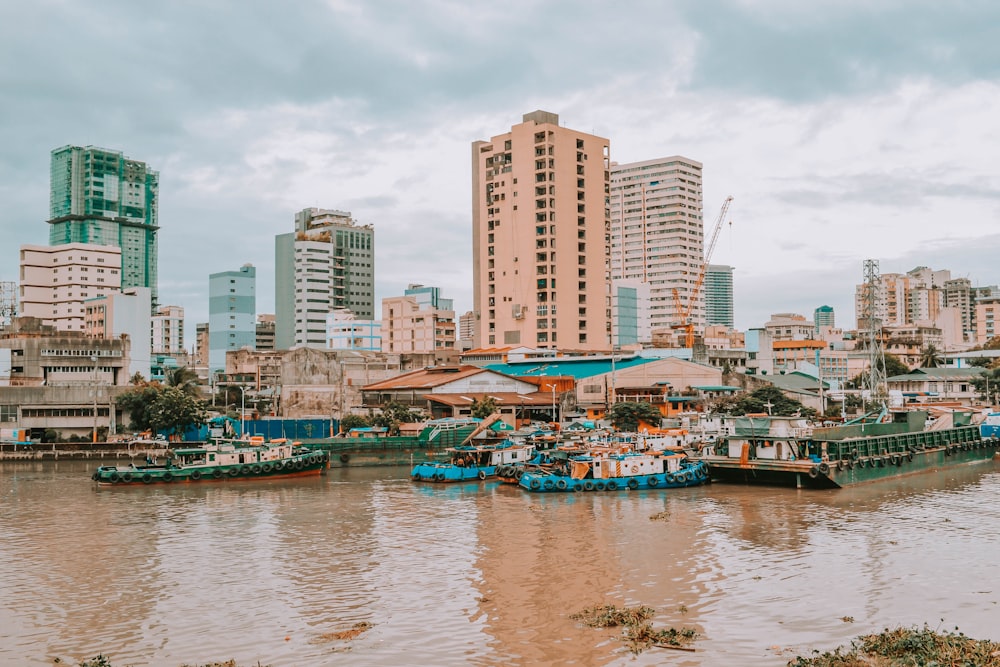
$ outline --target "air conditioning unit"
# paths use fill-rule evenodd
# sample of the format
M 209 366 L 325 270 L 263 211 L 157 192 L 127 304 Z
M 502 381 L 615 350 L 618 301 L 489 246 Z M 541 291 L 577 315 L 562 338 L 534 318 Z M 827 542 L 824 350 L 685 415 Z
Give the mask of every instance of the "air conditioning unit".
M 512 308 L 512 314 L 513 318 L 518 320 L 523 319 L 524 315 L 524 307 L 518 304 L 514 304 Z

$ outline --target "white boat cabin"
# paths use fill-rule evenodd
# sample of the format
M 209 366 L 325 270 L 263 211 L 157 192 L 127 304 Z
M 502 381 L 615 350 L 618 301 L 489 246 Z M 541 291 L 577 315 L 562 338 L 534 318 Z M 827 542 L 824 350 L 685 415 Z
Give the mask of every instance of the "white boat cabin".
M 220 466 L 271 462 L 291 458 L 298 443 L 288 441 L 283 439 L 266 442 L 258 436 L 245 440 L 217 440 L 202 447 L 178 449 L 173 451 L 175 458 L 174 464 L 182 467 L 198 465 Z
M 586 463 L 593 471 L 593 478 L 598 479 L 623 478 L 656 474 L 667 472 L 673 473 L 679 471 L 682 461 L 687 457 L 682 453 L 669 453 L 665 452 L 652 454 L 598 454 L 589 461 L 573 461 L 574 469 L 581 463 Z

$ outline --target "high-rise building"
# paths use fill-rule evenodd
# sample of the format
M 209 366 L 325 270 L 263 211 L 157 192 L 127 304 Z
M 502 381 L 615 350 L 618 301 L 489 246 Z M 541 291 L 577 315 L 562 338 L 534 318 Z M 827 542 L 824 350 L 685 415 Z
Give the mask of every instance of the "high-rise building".
M 709 265 L 706 269 L 704 284 L 705 316 L 706 325 L 723 325 L 734 329 L 733 267 L 726 265 Z
M 451 299 L 440 298 L 440 288 L 411 284 L 404 292 L 403 296 L 382 299 L 381 348 L 384 353 L 432 353 L 436 351 L 450 351 L 455 349 L 456 334 L 455 317 Z
M 49 245 L 83 243 L 113 246 L 121 249 L 121 287 L 148 287 L 151 291 L 153 307 L 157 304 L 158 208 L 159 173 L 151 169 L 143 162 L 126 158 L 121 152 L 93 147 L 66 146 L 51 151 Z
M 152 353 L 158 355 L 178 355 L 185 352 L 184 327 L 184 309 L 179 306 L 164 306 L 156 309 L 152 317 Z
M 114 246 L 77 243 L 52 246 L 22 245 L 20 249 L 20 315 L 38 318 L 44 324 L 53 326 L 60 331 L 82 331 L 85 327 L 85 300 L 120 291 L 122 251 Z M 148 343 L 148 331 L 144 342 Z
M 637 280 L 650 285 L 650 325 L 654 332 L 662 332 L 684 320 L 691 321 L 696 331 L 702 331 L 705 322 L 704 291 L 696 295 L 695 288 L 704 263 L 704 238 L 702 212 L 702 163 L 680 156 L 662 158 L 611 166 L 610 193 L 610 264 L 612 279 Z
M 85 333 L 92 338 L 119 338 L 126 335 L 130 342 L 130 361 L 128 371 L 130 377 L 139 374 L 148 379 L 151 375 L 151 289 L 144 287 L 131 287 L 102 294 L 85 301 Z
M 474 343 L 476 339 L 476 323 L 475 316 L 473 311 L 468 311 L 459 317 L 458 338 L 459 349 L 464 351 L 473 349 Z
M 834 309 L 826 304 L 815 309 L 813 318 L 815 329 L 818 333 L 822 327 L 835 327 L 835 316 Z
M 256 279 L 255 267 L 251 264 L 245 264 L 239 270 L 214 273 L 209 276 L 209 372 L 223 372 L 226 367 L 226 352 L 246 347 L 254 348 L 256 341 L 256 299 L 255 295 Z
M 370 225 L 358 225 L 349 212 L 309 208 L 295 214 L 295 232 L 275 236 L 275 308 L 276 320 L 275 343 L 278 350 L 301 345 L 326 349 L 326 314 L 345 307 L 361 319 L 374 319 L 375 304 L 374 287 L 374 228 Z
M 541 111 L 524 114 L 522 123 L 488 141 L 476 141 L 472 143 L 473 293 L 478 347 L 523 345 L 544 349 L 608 350 L 611 346 L 610 276 L 608 266 L 608 190 L 610 179 L 609 140 L 560 126 L 558 114 Z
M 612 280 L 612 317 L 613 345 L 618 348 L 636 345 L 642 343 L 650 343 L 652 339 L 649 311 L 650 301 L 650 285 L 638 280 L 616 280 Z

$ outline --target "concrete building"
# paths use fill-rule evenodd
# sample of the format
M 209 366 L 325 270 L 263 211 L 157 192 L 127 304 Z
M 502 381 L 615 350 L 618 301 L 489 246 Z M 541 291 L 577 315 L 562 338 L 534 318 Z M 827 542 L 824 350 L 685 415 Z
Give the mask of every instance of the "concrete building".
M 75 243 L 86 243 L 121 248 L 121 287 L 149 287 L 154 306 L 158 297 L 157 281 L 158 269 L 158 199 L 159 173 L 151 169 L 143 162 L 124 157 L 122 152 L 93 147 L 65 146 L 51 152 L 49 242 L 52 246 Z
M 456 349 L 455 315 L 451 299 L 441 299 L 439 288 L 412 284 L 404 291 L 403 296 L 382 299 L 381 343 L 383 353 L 431 353 L 437 351 L 452 351 Z
M 107 339 L 127 337 L 130 342 L 130 360 L 128 371 L 130 377 L 138 373 L 148 379 L 151 374 L 151 289 L 143 287 L 131 287 L 121 291 L 108 293 L 85 301 L 85 333 L 95 339 L 103 338 Z
M 364 320 L 359 319 L 350 311 L 346 309 L 337 309 L 327 315 L 327 348 L 333 350 L 352 350 L 377 352 L 382 350 L 382 321 Z
M 154 355 L 178 355 L 186 352 L 184 334 L 184 309 L 179 306 L 163 306 L 157 308 L 152 318 L 152 339 L 151 350 Z
M 193 352 L 193 356 L 196 366 L 207 370 L 209 363 L 209 323 L 196 323 L 196 338 Z
M 255 349 L 260 350 L 275 350 L 275 340 L 276 318 L 274 314 L 258 314 L 257 317 L 255 341 Z
M 275 305 L 276 321 L 275 344 L 279 350 L 301 345 L 323 348 L 327 345 L 326 330 L 326 315 L 338 308 L 346 308 L 361 319 L 374 320 L 375 310 L 374 281 L 374 228 L 370 225 L 358 225 L 349 212 L 312 208 L 306 208 L 295 215 L 295 232 L 278 235 L 275 240 Z
M 522 123 L 488 141 L 474 141 L 472 145 L 473 294 L 477 336 L 474 347 L 525 345 L 551 349 L 608 350 L 611 346 L 611 313 L 608 253 L 609 213 L 606 202 L 610 179 L 609 140 L 560 126 L 558 114 L 537 110 L 524 115 Z
M 733 270 L 732 265 L 708 265 L 706 271 L 703 291 L 705 303 L 706 325 L 722 325 L 731 329 L 735 327 L 734 312 Z
M 476 324 L 475 315 L 473 311 L 468 311 L 459 317 L 458 336 L 458 346 L 461 351 L 465 351 L 473 349 L 476 338 L 476 332 L 475 334 Z
M 637 280 L 617 280 L 612 280 L 612 343 L 615 348 L 639 347 L 643 344 L 651 343 L 652 333 L 650 314 L 651 295 L 649 283 Z
M 612 164 L 610 188 L 610 261 L 612 278 L 642 281 L 650 285 L 650 323 L 653 331 L 662 331 L 679 322 L 686 313 L 699 334 L 705 323 L 704 291 L 694 294 L 700 273 L 703 269 L 704 239 L 702 212 L 702 164 L 680 155 L 625 164 Z
M 816 332 L 820 332 L 824 328 L 831 328 L 835 327 L 835 316 L 834 309 L 827 305 L 818 307 L 814 311 L 813 318 L 813 322 Z
M 209 281 L 209 369 L 211 373 L 225 371 L 226 352 L 246 346 L 253 347 L 256 342 L 256 272 L 253 264 L 246 264 L 236 271 L 228 271 L 210 274 Z
M 22 316 L 36 318 L 59 331 L 82 331 L 84 327 L 84 300 L 119 291 L 121 284 L 121 249 L 111 246 L 80 243 L 72 243 L 55 246 L 22 245 L 20 249 L 20 312 Z
M 771 319 L 764 325 L 773 341 L 794 341 L 813 340 L 815 336 L 815 325 L 803 316 L 795 313 L 780 313 L 771 315 Z

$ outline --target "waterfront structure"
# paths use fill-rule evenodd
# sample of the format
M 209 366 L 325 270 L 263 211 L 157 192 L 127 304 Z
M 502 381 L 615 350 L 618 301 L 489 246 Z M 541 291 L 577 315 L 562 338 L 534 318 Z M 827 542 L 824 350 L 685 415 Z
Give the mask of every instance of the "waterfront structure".
M 382 321 L 366 320 L 359 319 L 350 311 L 346 309 L 337 309 L 327 315 L 327 348 L 333 350 L 382 351 Z
M 313 208 L 307 208 L 295 214 L 295 232 L 275 236 L 275 307 L 276 319 L 275 344 L 278 349 L 287 349 L 299 345 L 326 348 L 326 315 L 336 309 L 345 307 L 361 319 L 374 320 L 375 301 L 374 292 L 374 228 L 370 225 L 360 225 L 351 216 L 351 212 Z
M 450 351 L 455 349 L 455 315 L 451 299 L 445 299 L 440 296 L 440 289 L 411 283 L 401 296 L 382 299 L 381 343 L 383 353 L 428 353 L 436 351 Z
M 650 325 L 654 332 L 667 330 L 685 320 L 693 323 L 696 332 L 701 333 L 706 321 L 704 289 L 695 293 L 704 264 L 704 235 L 702 213 L 702 164 L 681 155 L 623 164 L 612 164 L 610 186 L 610 262 L 612 279 L 639 280 L 650 285 Z
M 734 315 L 733 266 L 713 264 L 706 268 L 704 287 L 705 311 L 705 325 L 722 325 L 731 329 L 735 326 Z
M 472 144 L 473 297 L 477 336 L 473 347 L 525 345 L 549 349 L 608 350 L 611 346 L 611 314 L 608 248 L 609 212 L 605 201 L 610 183 L 609 140 L 560 126 L 558 114 L 538 110 L 524 115 L 522 123 L 511 127 L 510 131 Z
M 151 374 L 151 289 L 142 287 L 133 287 L 97 296 L 84 302 L 86 334 L 93 338 L 118 338 L 127 337 L 130 342 L 130 360 L 128 371 L 130 377 L 139 374 L 148 379 Z
M 20 311 L 22 316 L 36 318 L 60 331 L 82 331 L 85 326 L 84 300 L 118 291 L 121 287 L 121 271 L 122 253 L 119 247 L 81 243 L 70 243 L 56 246 L 22 245 L 20 249 Z
M 612 348 L 635 347 L 651 342 L 652 336 L 650 317 L 650 284 L 637 280 L 612 280 Z
M 180 355 L 186 353 L 184 335 L 184 309 L 180 306 L 163 306 L 157 308 L 151 319 L 152 327 L 152 339 L 151 350 L 154 355 Z
M 246 264 L 236 271 L 228 271 L 210 274 L 209 281 L 209 373 L 224 371 L 226 362 L 226 352 L 246 346 L 253 347 L 256 342 L 256 272 L 253 264 Z
M 121 287 L 149 287 L 153 304 L 157 304 L 158 207 L 159 173 L 149 168 L 145 162 L 127 158 L 119 151 L 94 147 L 64 146 L 51 152 L 49 242 L 52 246 L 75 243 L 84 243 L 121 248 Z

